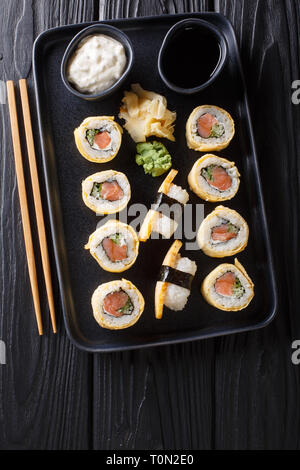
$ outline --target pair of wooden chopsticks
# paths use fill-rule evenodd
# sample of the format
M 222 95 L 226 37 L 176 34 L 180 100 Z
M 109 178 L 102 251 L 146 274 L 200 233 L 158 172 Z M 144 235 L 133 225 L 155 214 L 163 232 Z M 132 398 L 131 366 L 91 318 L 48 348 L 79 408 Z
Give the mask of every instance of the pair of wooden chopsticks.
M 29 274 L 38 329 L 39 335 L 43 334 L 42 320 L 39 296 L 37 276 L 31 229 L 25 183 L 23 165 L 16 101 L 15 90 L 13 81 L 6 81 L 9 109 L 14 154 L 22 220 Z M 57 333 L 54 302 L 50 266 L 43 213 L 37 169 L 32 127 L 29 103 L 26 80 L 22 78 L 19 83 L 24 123 L 31 179 L 38 232 L 44 275 L 48 299 L 53 332 Z

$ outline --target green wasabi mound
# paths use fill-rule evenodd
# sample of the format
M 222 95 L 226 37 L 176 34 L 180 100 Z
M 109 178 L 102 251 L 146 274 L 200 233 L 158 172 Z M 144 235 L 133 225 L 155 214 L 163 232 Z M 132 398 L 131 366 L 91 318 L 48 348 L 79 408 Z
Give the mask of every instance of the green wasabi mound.
M 136 147 L 137 151 L 136 159 L 136 163 L 143 166 L 145 174 L 151 174 L 153 178 L 161 175 L 170 169 L 172 165 L 171 156 L 165 146 L 161 143 L 157 141 L 151 141 L 153 142 L 138 143 Z

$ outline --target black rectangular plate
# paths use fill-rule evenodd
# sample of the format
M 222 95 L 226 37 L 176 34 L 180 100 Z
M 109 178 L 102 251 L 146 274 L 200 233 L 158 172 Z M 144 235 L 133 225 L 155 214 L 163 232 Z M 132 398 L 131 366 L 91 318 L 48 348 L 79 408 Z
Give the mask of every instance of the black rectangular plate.
M 273 318 L 276 311 L 277 299 L 270 246 L 254 143 L 241 64 L 233 29 L 225 16 L 213 13 L 202 13 L 107 21 L 125 32 L 133 42 L 135 58 L 134 66 L 123 88 L 104 101 L 93 103 L 76 98 L 65 89 L 60 76 L 60 65 L 65 48 L 74 35 L 91 23 L 54 28 L 41 34 L 35 42 L 33 63 L 44 169 L 54 246 L 65 324 L 70 338 L 78 347 L 91 352 L 115 351 L 188 341 L 252 330 L 266 326 Z M 131 269 L 119 275 L 103 271 L 83 247 L 100 219 L 83 204 L 81 197 L 81 181 L 90 174 L 109 168 L 125 172 L 129 179 L 133 192 L 131 203 L 140 202 L 150 206 L 163 177 L 155 179 L 143 173 L 143 169 L 135 164 L 135 145 L 127 133 L 123 133 L 123 142 L 118 156 L 111 162 L 101 165 L 88 162 L 79 155 L 74 142 L 73 131 L 85 117 L 96 115 L 113 115 L 117 117 L 124 89 L 137 82 L 147 89 L 166 95 L 169 109 L 177 111 L 175 133 L 176 143 L 165 142 L 173 158 L 173 167 L 179 170 L 175 183 L 187 188 L 187 174 L 200 154 L 187 148 L 185 137 L 185 123 L 192 109 L 201 104 L 215 104 L 229 111 L 236 122 L 236 134 L 230 146 L 218 154 L 235 162 L 241 174 L 241 184 L 237 196 L 224 204 L 241 212 L 248 222 L 250 230 L 249 245 L 238 257 L 256 285 L 255 296 L 249 307 L 239 312 L 222 312 L 208 305 L 201 296 L 200 285 L 203 278 L 223 260 L 209 258 L 199 250 L 182 252 L 197 262 L 198 268 L 188 303 L 183 312 L 172 312 L 166 308 L 162 321 L 154 319 L 154 291 L 157 275 L 164 256 L 171 243 L 171 240 L 152 240 L 142 244 L 137 262 Z M 158 75 L 157 58 L 162 41 L 169 28 L 177 22 L 188 17 L 201 18 L 213 23 L 221 29 L 228 43 L 229 59 L 220 76 L 209 88 L 193 96 L 181 96 L 167 89 Z M 93 318 L 90 300 L 94 290 L 99 284 L 123 277 L 131 280 L 143 293 L 146 303 L 145 311 L 135 326 L 124 330 L 112 331 L 100 328 Z M 204 203 L 190 191 L 190 203 Z M 210 212 L 217 204 L 205 203 L 205 214 Z M 201 68 L 201 51 L 194 65 Z M 233 258 L 226 258 L 224 262 L 232 262 Z

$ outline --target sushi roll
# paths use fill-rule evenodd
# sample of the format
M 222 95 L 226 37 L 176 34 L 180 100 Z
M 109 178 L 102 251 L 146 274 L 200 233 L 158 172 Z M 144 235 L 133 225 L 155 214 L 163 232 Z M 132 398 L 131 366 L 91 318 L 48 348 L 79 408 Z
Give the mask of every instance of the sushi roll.
M 191 284 L 197 269 L 196 263 L 188 258 L 183 258 L 179 253 L 182 243 L 180 240 L 175 240 L 166 255 L 163 262 L 155 290 L 155 316 L 158 320 L 162 318 L 164 305 L 172 310 L 177 311 L 183 310 L 190 294 Z
M 210 213 L 203 221 L 200 226 L 197 235 L 197 241 L 199 246 L 206 255 L 213 257 L 219 257 L 232 256 L 245 249 L 248 243 L 249 229 L 247 223 L 239 213 L 234 210 L 219 205 L 215 210 Z
M 206 154 L 197 160 L 193 166 L 188 176 L 188 182 L 191 190 L 203 200 L 213 202 L 228 200 L 234 197 L 238 190 L 240 182 L 239 177 L 240 175 L 234 163 L 213 154 Z
M 118 154 L 122 139 L 122 129 L 120 125 L 114 121 L 114 116 L 98 116 L 86 118 L 74 132 L 75 142 L 78 150 L 83 157 L 90 161 L 97 163 L 103 163 L 111 160 Z
M 89 249 L 91 254 L 103 269 L 110 272 L 122 272 L 130 268 L 134 263 L 138 255 L 139 241 L 136 232 L 132 227 L 117 220 L 110 220 L 90 235 L 88 242 L 85 246 L 85 249 Z
M 152 231 L 160 234 L 168 239 L 173 235 L 177 228 L 185 205 L 188 201 L 189 197 L 187 191 L 172 183 L 173 180 L 179 171 L 172 169 L 163 182 L 158 191 L 156 200 L 147 214 L 142 224 L 139 234 L 139 240 L 144 242 L 148 240 L 152 232 Z
M 88 207 L 95 212 L 100 215 L 117 213 L 118 212 L 125 208 L 129 201 L 131 196 L 131 191 L 129 182 L 125 174 L 112 170 L 101 171 L 86 178 L 82 183 L 82 198 L 87 207 Z
M 211 151 L 222 150 L 228 146 L 234 135 L 235 131 L 234 122 L 230 114 L 220 107 L 208 105 L 203 105 L 195 108 L 190 115 L 187 121 L 186 128 L 186 137 L 188 147 L 197 151 Z
M 93 313 L 95 319 L 101 327 L 113 330 L 128 328 L 136 323 L 143 312 L 145 303 L 142 295 L 138 289 L 129 281 L 125 279 L 108 282 L 98 286 L 94 292 L 91 301 Z
M 215 268 L 204 280 L 201 287 L 201 291 L 204 298 L 211 305 L 221 310 L 228 311 L 238 311 L 246 308 L 254 296 L 254 285 L 244 268 L 236 258 L 233 264 L 222 264 Z

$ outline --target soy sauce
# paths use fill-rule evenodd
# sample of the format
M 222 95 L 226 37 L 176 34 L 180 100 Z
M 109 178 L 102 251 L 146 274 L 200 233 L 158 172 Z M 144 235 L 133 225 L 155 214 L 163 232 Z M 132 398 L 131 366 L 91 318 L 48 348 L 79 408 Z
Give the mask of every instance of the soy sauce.
M 208 81 L 213 74 L 221 58 L 221 49 L 217 37 L 213 34 L 204 30 L 199 27 L 187 27 L 182 30 L 177 32 L 171 39 L 165 50 L 162 60 L 162 65 L 166 78 L 175 85 L 182 88 L 194 88 Z

